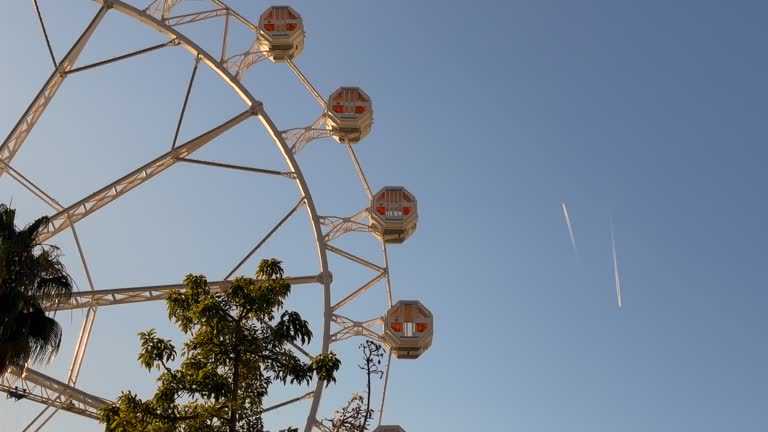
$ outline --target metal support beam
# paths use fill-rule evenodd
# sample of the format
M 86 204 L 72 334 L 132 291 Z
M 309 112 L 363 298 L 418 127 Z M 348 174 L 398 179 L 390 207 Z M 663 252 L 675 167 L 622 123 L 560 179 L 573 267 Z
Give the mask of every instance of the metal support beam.
M 346 297 L 340 301 L 335 305 L 331 308 L 334 313 L 336 311 L 357 297 L 365 292 L 370 288 L 387 276 L 387 272 L 382 272 L 376 276 L 368 282 Z
M 52 216 L 47 226 L 41 230 L 37 240 L 42 242 L 61 232 L 72 224 L 76 223 L 125 194 L 134 188 L 142 184 L 176 163 L 179 158 L 184 158 L 246 119 L 252 116 L 253 112 L 249 109 L 219 126 L 166 153 L 108 185 Z
M 324 99 L 309 81 L 306 77 L 298 68 L 291 59 L 286 59 L 286 62 L 299 79 L 305 86 L 315 98 L 322 108 L 323 108 L 324 112 L 327 111 L 327 107 L 325 99 Z
M 58 65 L 44 85 L 0 147 L 0 160 L 5 163 L 0 164 L 0 177 L 5 171 L 6 167 L 11 161 L 39 119 L 67 76 L 66 72 L 71 69 L 102 19 L 110 8 L 107 4 L 103 4 L 88 26 Z
M 345 145 L 347 148 L 354 165 L 363 185 L 366 192 L 370 201 L 374 200 L 373 199 L 373 195 L 361 166 L 360 165 L 356 155 L 352 146 L 352 145 L 345 141 Z
M 303 196 L 292 209 L 268 232 L 251 251 L 245 255 L 239 263 L 227 274 L 224 279 L 228 280 L 244 265 L 247 260 L 251 258 L 288 219 L 300 208 L 305 205 L 305 200 Z
M 251 167 L 221 163 L 187 158 L 179 159 L 180 162 L 203 165 L 208 166 L 255 173 L 273 175 L 286 177 L 291 179 L 295 179 L 295 173 Z
M 176 40 L 171 40 L 171 41 L 159 44 L 125 54 L 111 58 L 75 68 L 63 73 L 70 75 L 103 66 L 150 52 L 169 46 L 178 44 Z
M 328 245 L 327 250 L 337 255 L 347 259 L 361 265 L 378 272 L 385 272 L 387 268 L 381 267 L 366 260 L 334 246 Z
M 49 53 L 51 60 L 55 69 L 57 67 L 57 63 L 49 37 L 46 28 L 42 14 L 38 4 L 38 0 L 33 0 L 33 4 L 40 23 L 43 34 Z
M 98 410 L 110 401 L 82 391 L 34 370 L 28 368 L 23 372 L 17 369 L 13 369 L 0 378 L 0 390 L 7 393 L 9 397 L 19 400 L 24 399 L 48 405 L 66 411 L 94 419 L 98 419 Z
M 260 415 L 265 413 L 297 402 L 311 398 L 314 394 L 314 390 L 303 395 L 286 401 L 281 403 L 276 404 L 262 410 L 261 409 Z
M 330 133 L 328 129 L 323 127 L 327 117 L 323 114 L 310 125 L 302 128 L 296 128 L 283 131 L 281 133 L 286 142 L 290 144 L 292 153 L 295 155 L 299 153 L 304 147 L 308 143 L 314 140 L 330 137 Z
M 186 285 L 180 284 L 148 286 L 74 292 L 69 303 L 63 303 L 49 309 L 49 311 L 56 311 L 108 306 L 114 305 L 163 300 L 167 298 L 168 294 L 171 290 L 184 290 Z M 311 276 L 289 277 L 285 279 L 292 285 L 312 284 L 321 283 L 322 275 Z M 207 283 L 212 292 L 220 292 L 226 289 L 231 285 L 231 281 L 217 281 Z

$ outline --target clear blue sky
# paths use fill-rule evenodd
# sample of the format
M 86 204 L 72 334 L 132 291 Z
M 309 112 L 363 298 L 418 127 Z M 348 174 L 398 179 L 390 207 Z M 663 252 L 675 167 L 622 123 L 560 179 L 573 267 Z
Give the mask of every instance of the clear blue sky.
M 290 3 L 305 17 L 307 49 L 296 61 L 324 96 L 342 84 L 361 85 L 375 101 L 375 131 L 356 148 L 372 185 L 403 184 L 419 198 L 419 230 L 403 245 L 389 250 L 395 298 L 420 298 L 436 315 L 434 346 L 419 360 L 394 362 L 384 423 L 399 423 L 408 431 L 516 430 L 534 432 L 763 431 L 768 423 L 765 266 L 768 106 L 767 3 L 760 1 L 627 1 L 393 2 L 301 1 Z M 281 180 L 186 165 L 175 167 L 77 226 L 98 288 L 178 282 L 189 271 L 219 278 L 299 199 L 294 186 Z M 177 47 L 69 78 L 13 163 L 66 205 L 167 150 L 191 68 L 192 57 Z M 80 382 L 84 389 L 113 398 L 122 387 L 148 392 L 153 382 L 136 364 L 137 332 L 150 327 L 174 336 L 161 304 L 100 309 Z M 9 131 L 52 70 L 30 2 L 9 2 L 0 16 L 0 46 L 4 59 L 0 72 L 0 131 Z M 310 144 L 299 158 L 322 213 L 345 216 L 365 206 L 365 197 L 342 147 L 327 140 Z M 255 65 L 244 81 L 282 129 L 309 124 L 320 112 L 285 65 Z M 259 124 L 253 122 L 200 152 L 203 158 L 283 169 L 281 158 Z M 203 69 L 181 137 L 185 140 L 244 109 L 239 98 Z M 163 41 L 155 32 L 111 12 L 83 56 L 82 64 Z M 57 55 L 62 56 L 96 10 L 87 0 L 41 1 Z M 264 253 L 284 258 L 291 275 L 316 272 L 315 253 L 303 213 Z M 339 347 L 347 368 L 322 409 L 324 417 L 361 383 L 353 342 Z M 12 200 L 24 221 L 49 211 L 5 176 L 0 181 L 0 200 Z M 19 431 L 40 408 L 32 403 L 0 400 L 0 431 Z M 63 378 L 82 315 L 65 313 L 67 347 L 46 373 Z M 624 308 L 616 307 L 608 219 L 614 219 Z M 334 261 L 335 286 L 341 293 L 368 279 L 354 269 Z M 88 289 L 70 234 L 57 237 L 81 289 Z M 98 426 L 67 414 L 56 417 L 47 430 L 99 430 Z M 296 287 L 295 302 L 312 318 L 320 298 L 314 288 Z M 360 303 L 358 318 L 378 316 L 383 299 L 380 289 Z M 254 21 L 267 3 L 231 0 L 231 6 Z M 560 208 L 567 203 L 580 253 L 574 255 Z M 287 411 L 269 419 L 275 425 L 304 424 Z M 213 27 L 189 28 L 192 36 L 211 36 Z M 359 234 L 349 242 L 371 245 L 368 238 Z

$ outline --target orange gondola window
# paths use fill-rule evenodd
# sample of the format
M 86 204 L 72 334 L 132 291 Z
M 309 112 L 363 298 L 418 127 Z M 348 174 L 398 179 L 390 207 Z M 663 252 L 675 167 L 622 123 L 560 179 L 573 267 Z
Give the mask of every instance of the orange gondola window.
M 341 105 L 333 105 L 332 107 L 333 111 L 339 114 L 343 114 L 344 112 L 344 107 Z
M 427 330 L 428 328 L 428 324 L 426 323 L 416 323 L 416 332 L 421 333 Z
M 275 24 L 269 23 L 264 25 L 265 30 L 272 32 L 276 31 L 275 30 Z
M 403 324 L 398 322 L 394 322 L 390 324 L 390 326 L 392 329 L 394 331 L 399 333 L 402 332 L 403 328 Z

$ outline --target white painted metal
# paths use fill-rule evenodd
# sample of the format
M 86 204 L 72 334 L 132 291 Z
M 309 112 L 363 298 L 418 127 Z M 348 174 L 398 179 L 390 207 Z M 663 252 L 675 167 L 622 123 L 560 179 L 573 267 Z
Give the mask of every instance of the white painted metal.
M 287 59 L 286 62 L 300 80 L 312 94 L 324 110 L 325 111 L 327 110 L 327 106 L 325 100 L 309 81 L 306 77 L 295 64 L 292 59 Z M 323 121 L 325 120 L 323 117 Z
M 7 170 L 9 174 L 16 182 L 29 191 L 39 199 L 55 211 L 59 211 L 64 208 L 61 204 L 38 186 L 10 165 L 6 165 L 4 162 L 0 161 L 0 165 L 4 166 Z
M 363 171 L 360 165 L 354 150 L 351 145 L 349 141 L 345 138 L 344 143 L 347 148 L 354 165 L 364 187 L 369 199 L 372 200 L 373 196 L 367 180 Z
M 377 265 L 357 256 L 333 246 L 327 245 L 326 247 L 328 251 L 345 258 L 350 260 L 356 263 L 369 268 L 375 271 L 380 272 L 386 272 L 386 267 L 382 267 Z
M 0 390 L 7 393 L 10 397 L 21 398 L 52 405 L 63 410 L 95 419 L 99 418 L 97 412 L 99 408 L 108 402 L 108 400 L 89 394 L 27 367 L 25 371 L 12 370 L 0 378 Z
M 314 140 L 330 137 L 330 133 L 328 129 L 322 126 L 325 124 L 326 116 L 323 114 L 309 126 L 302 128 L 296 128 L 287 130 L 282 132 L 284 139 L 291 144 L 291 149 L 294 155 L 298 154 L 306 144 Z
M 332 320 L 341 329 L 331 335 L 331 342 L 334 343 L 356 336 L 366 337 L 375 341 L 383 342 L 380 334 L 372 329 L 383 325 L 383 317 L 377 317 L 364 322 L 356 321 L 341 315 L 334 313 Z
M 362 294 L 382 280 L 388 275 L 386 271 L 377 275 L 369 281 L 337 303 L 332 307 L 332 311 L 336 311 L 356 298 Z
M 378 421 L 378 424 L 380 427 L 384 416 L 384 411 L 387 391 L 388 387 L 392 357 L 392 353 L 390 350 L 388 353 L 386 366 L 384 380 L 383 388 L 381 398 Z
M 66 310 L 108 306 L 141 302 L 165 300 L 169 292 L 173 290 L 181 290 L 186 287 L 182 284 L 163 285 L 84 291 L 74 293 L 69 303 L 60 304 L 51 310 L 59 311 Z M 292 285 L 317 284 L 323 279 L 321 275 L 293 277 L 287 279 Z M 232 281 L 220 281 L 208 282 L 209 287 L 212 292 L 219 292 L 229 287 Z
M 245 263 L 249 259 L 258 251 L 261 247 L 297 210 L 305 204 L 305 200 L 303 196 L 292 209 L 269 231 L 250 252 L 246 254 L 240 262 L 229 272 L 225 278 L 225 280 L 229 280 Z
M 4 142 L 0 146 L 0 160 L 4 163 L 0 164 L 0 176 L 5 171 L 5 167 L 9 164 L 41 116 L 67 76 L 66 72 L 72 69 L 83 49 L 109 9 L 104 3 L 84 32 L 61 61 L 48 80 L 24 113 L 19 121 Z
M 347 217 L 325 216 L 321 216 L 321 224 L 329 228 L 325 235 L 326 242 L 330 242 L 346 233 L 355 231 L 358 232 L 369 232 L 369 227 L 365 224 L 355 221 L 351 218 Z
M 297 402 L 311 398 L 314 396 L 314 392 L 308 392 L 303 395 L 289 400 L 284 402 L 279 403 L 263 409 L 261 411 L 262 414 L 276 409 L 284 407 Z
M 168 152 L 86 197 L 52 216 L 47 226 L 39 234 L 40 241 L 44 241 L 57 234 L 120 197 L 129 191 L 142 184 L 174 164 L 180 159 L 189 155 L 236 125 L 253 115 L 253 111 L 249 109 L 233 118 L 184 144 Z

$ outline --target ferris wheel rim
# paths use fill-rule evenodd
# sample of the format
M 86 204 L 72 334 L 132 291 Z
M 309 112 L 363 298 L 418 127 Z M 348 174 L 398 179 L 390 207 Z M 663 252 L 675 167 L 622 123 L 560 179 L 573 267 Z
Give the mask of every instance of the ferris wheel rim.
M 249 107 L 253 115 L 257 115 L 263 126 L 272 137 L 281 152 L 286 163 L 291 171 L 291 176 L 298 188 L 310 219 L 321 268 L 317 281 L 323 285 L 324 298 L 323 325 L 323 339 L 321 345 L 321 353 L 326 353 L 330 351 L 332 314 L 331 301 L 331 286 L 332 280 L 326 247 L 326 240 L 323 234 L 317 210 L 307 182 L 295 157 L 279 130 L 269 116 L 260 100 L 256 99 L 240 80 L 229 71 L 223 63 L 178 30 L 136 7 L 121 0 L 92 0 L 102 6 L 88 29 L 91 33 L 97 27 L 107 10 L 113 9 L 158 31 L 203 61 L 240 96 Z M 309 432 L 316 426 L 318 410 L 324 386 L 319 379 L 314 390 L 297 399 L 304 399 L 311 393 L 313 401 L 305 425 L 305 432 Z M 0 175 L 7 170 L 13 172 L 11 161 L 21 144 L 17 144 L 6 161 L 4 158 Z M 37 112 L 30 128 L 32 129 L 54 95 L 45 100 L 45 105 Z M 60 231 L 51 233 L 51 237 L 68 228 L 75 233 L 74 222 L 70 220 L 68 225 Z M 53 74 L 64 74 L 58 66 Z M 28 113 L 25 112 L 18 124 L 25 120 Z M 218 4 L 226 6 L 221 0 L 211 0 Z M 80 46 L 79 51 L 87 44 L 87 40 Z M 241 15 L 237 14 L 239 20 L 246 20 Z M 26 135 L 21 140 L 22 144 Z M 46 421 L 40 427 L 45 425 Z
M 229 279 L 294 212 L 305 206 L 312 225 L 321 269 L 320 274 L 298 278 L 303 280 L 312 279 L 324 288 L 322 353 L 327 353 L 333 344 L 352 337 L 365 337 L 382 343 L 391 349 L 391 342 L 373 330 L 374 325 L 386 327 L 385 318 L 390 312 L 366 321 L 355 321 L 336 312 L 380 281 L 385 280 L 389 307 L 394 307 L 387 253 L 387 242 L 401 243 L 405 237 L 391 240 L 372 225 L 373 204 L 372 193 L 352 146 L 370 131 L 371 117 L 366 131 L 361 128 L 360 136 L 335 134 L 326 102 L 290 58 L 273 57 L 272 48 L 255 47 L 259 40 L 246 52 L 226 58 L 227 32 L 230 17 L 251 29 L 259 39 L 264 31 L 230 8 L 221 0 L 208 0 L 222 9 L 193 13 L 171 16 L 171 9 L 185 0 L 154 0 L 142 10 L 125 0 L 91 0 L 101 6 L 93 20 L 59 63 L 51 54 L 55 65 L 53 73 L 0 147 L 0 176 L 5 172 L 56 212 L 40 236 L 49 238 L 65 230 L 72 231 L 93 296 L 105 295 L 104 290 L 95 290 L 75 227 L 79 221 L 180 161 L 284 176 L 294 180 L 301 195 L 298 203 L 224 279 Z M 195 56 L 195 63 L 171 150 L 77 202 L 65 208 L 11 166 L 10 162 L 53 98 L 66 76 L 168 46 L 180 45 Z M 307 142 L 330 136 L 346 147 L 371 203 L 352 217 L 319 216 L 296 155 Z M 320 117 L 308 127 L 280 131 L 272 121 L 261 102 L 241 82 L 243 74 L 254 64 L 267 58 L 286 63 L 324 109 Z M 231 128 L 254 115 L 258 116 L 267 132 L 271 135 L 291 171 L 284 172 L 208 162 L 189 158 L 192 153 Z M 198 65 L 202 61 L 241 97 L 248 107 L 245 111 L 176 148 L 179 132 Z M 105 15 L 111 8 L 150 27 L 167 37 L 167 42 L 110 59 L 75 68 L 78 57 Z M 328 252 L 374 270 L 376 276 L 335 304 L 331 304 L 332 275 L 328 261 Z M 97 308 L 101 305 L 122 303 L 114 301 L 110 303 L 87 303 L 88 311 L 81 332 L 67 378 L 69 389 L 41 402 L 47 406 L 33 421 L 33 425 L 49 408 L 54 408 L 37 430 L 43 427 L 69 399 L 68 393 L 81 391 L 75 386 Z M 221 61 L 177 28 L 184 23 L 226 16 Z M 371 232 L 380 240 L 384 263 L 380 266 L 330 244 L 342 234 L 355 231 Z M 328 429 L 317 417 L 324 387 L 323 382 L 317 379 L 315 390 L 293 399 L 262 409 L 266 412 L 303 400 L 313 398 L 304 431 Z M 391 362 L 394 353 L 390 350 L 385 367 L 386 371 L 378 416 L 378 425 L 382 423 Z M 296 350 L 311 359 L 312 355 L 297 345 L 292 344 Z M 150 291 L 149 296 L 137 301 L 161 300 Z M 181 22 L 177 19 L 195 15 L 192 21 Z M 39 373 L 37 379 L 56 380 Z M 0 387 L 10 389 L 2 376 Z M 38 16 L 45 34 L 45 25 L 38 9 Z M 349 87 L 342 87 L 331 94 L 329 98 Z M 331 332 L 332 323 L 340 327 L 339 331 Z M 47 388 L 38 381 L 37 386 L 45 392 Z M 124 289 L 134 292 L 142 286 Z M 415 218 L 411 218 L 411 227 L 415 229 Z M 23 374 L 15 373 L 23 382 Z M 361 88 L 351 88 L 361 94 Z M 62 408 L 77 413 L 81 411 Z
M 230 73 L 219 60 L 215 59 L 209 52 L 198 45 L 181 32 L 157 19 L 150 14 L 120 0 L 93 0 L 105 6 L 114 9 L 151 27 L 172 39 L 176 39 L 178 43 L 193 54 L 197 55 L 229 85 L 251 108 L 272 137 L 282 154 L 289 168 L 294 174 L 294 180 L 303 198 L 311 223 L 320 262 L 320 272 L 324 276 L 322 281 L 324 302 L 323 309 L 323 339 L 321 345 L 321 354 L 329 353 L 331 332 L 331 279 L 325 240 L 319 220 L 319 216 L 310 191 L 299 164 L 278 129 L 265 110 L 262 102 L 254 97 L 238 78 Z M 307 418 L 304 431 L 309 432 L 314 428 L 324 387 L 323 382 L 319 379 L 312 394 L 312 403 Z M 225 5 L 221 0 L 216 2 Z

